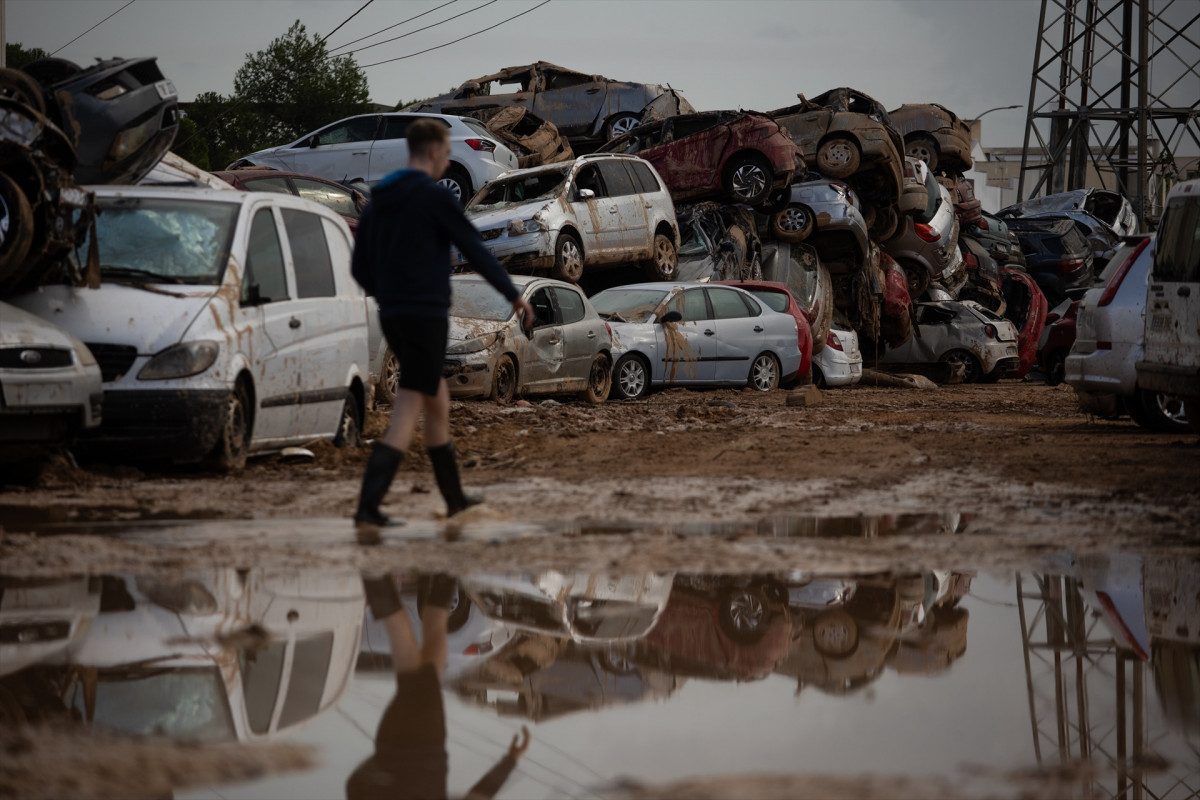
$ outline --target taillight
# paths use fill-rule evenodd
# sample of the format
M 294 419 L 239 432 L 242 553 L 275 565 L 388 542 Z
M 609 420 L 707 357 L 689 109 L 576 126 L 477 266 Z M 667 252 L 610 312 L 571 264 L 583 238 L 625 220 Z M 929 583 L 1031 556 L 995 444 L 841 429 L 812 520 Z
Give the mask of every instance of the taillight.
M 978 261 L 975 255 L 968 253 L 963 255 L 963 262 L 967 270 L 978 270 Z
M 491 152 L 495 151 L 497 146 L 496 143 L 489 140 L 471 138 L 473 139 L 466 139 L 464 142 L 474 150 L 479 151 Z
M 605 327 L 608 333 L 610 340 L 613 338 L 613 332 L 611 326 L 608 322 L 605 322 Z
M 843 351 L 843 347 L 838 336 L 831 330 L 827 336 L 826 345 L 838 351 Z
M 1143 239 L 1130 254 L 1110 280 L 1106 286 L 1097 304 L 1100 307 L 1109 305 L 1113 300 L 1122 283 L 1134 262 L 1149 243 L 1149 239 Z
M 989 226 L 985 218 L 980 218 L 976 223 L 977 227 L 982 230 L 989 230 Z
M 984 327 L 984 332 L 987 337 L 991 339 L 997 339 L 997 329 L 991 324 L 986 324 Z
M 936 242 L 940 240 L 941 236 L 932 229 L 930 225 L 923 223 L 915 223 L 914 228 L 918 236 L 923 240 L 927 242 Z
M 1057 264 L 1058 269 L 1063 272 L 1069 272 L 1074 271 L 1083 267 L 1085 262 L 1084 258 L 1076 258 L 1074 259 L 1068 259 L 1060 260 Z

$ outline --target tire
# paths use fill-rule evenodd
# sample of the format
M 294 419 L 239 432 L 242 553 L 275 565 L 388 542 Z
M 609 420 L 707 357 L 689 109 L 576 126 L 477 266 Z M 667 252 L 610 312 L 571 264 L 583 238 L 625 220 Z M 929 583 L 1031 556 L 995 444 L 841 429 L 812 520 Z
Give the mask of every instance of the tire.
M 580 394 L 580 398 L 591 405 L 600 405 L 606 401 L 612 389 L 613 374 L 611 358 L 607 353 L 600 353 L 594 359 L 590 369 L 587 389 Z
M 221 430 L 218 440 L 212 451 L 206 459 L 207 466 L 216 471 L 232 474 L 242 471 L 246 464 L 251 431 L 250 409 L 248 395 L 244 386 L 240 381 L 231 394 L 225 412 L 225 418 L 220 420 Z
M 360 447 L 362 443 L 362 421 L 360 417 L 358 406 L 352 393 L 348 393 L 345 400 L 333 442 L 335 447 Z
M 723 183 L 727 194 L 732 203 L 756 206 L 767 201 L 771 195 L 774 178 L 773 170 L 765 158 L 758 154 L 743 154 L 733 158 L 726 164 L 723 174 Z
M 721 628 L 730 639 L 741 644 L 752 644 L 761 640 L 766 634 L 772 615 L 768 599 L 760 587 L 745 587 L 724 591 L 719 598 L 718 618 Z
M 833 136 L 821 143 L 818 148 L 816 158 L 818 171 L 831 178 L 846 178 L 856 173 L 861 165 L 861 153 L 857 144 L 852 138 L 845 136 Z
M 886 206 L 877 208 L 873 223 L 869 227 L 869 233 L 871 238 L 881 242 L 891 238 L 899 227 L 899 215 L 893 206 Z
M 512 357 L 508 355 L 502 355 L 498 361 L 493 371 L 491 399 L 498 403 L 511 403 L 516 395 L 518 375 L 516 365 Z
M 24 72 L 16 69 L 6 68 L 0 68 L 0 97 L 23 104 L 33 109 L 43 116 L 46 112 L 46 104 L 43 90 L 33 78 Z
M 641 124 L 641 120 L 639 115 L 631 113 L 622 113 L 616 115 L 609 119 L 604 128 L 604 133 L 607 141 L 610 141 L 626 133 Z
M 23 275 L 26 265 L 25 260 L 30 251 L 33 240 L 34 218 L 32 208 L 25 194 L 15 182 L 6 174 L 0 172 L 0 256 L 0 286 L 6 284 L 10 276 L 19 280 L 18 272 Z
M 649 279 L 659 281 L 667 281 L 674 280 L 678 273 L 678 256 L 675 244 L 671 237 L 658 232 L 654 237 L 651 258 L 643 263 L 643 271 Z
M 815 220 L 811 209 L 799 204 L 789 206 L 770 217 L 770 231 L 780 241 L 791 243 L 803 242 L 811 234 L 815 227 Z
M 859 640 L 858 624 L 854 617 L 842 609 L 832 609 L 821 613 L 812 621 L 812 631 L 814 647 L 821 655 L 832 658 L 846 658 L 856 651 Z
M 552 270 L 552 276 L 557 279 L 574 284 L 578 283 L 584 269 L 583 254 L 579 240 L 572 234 L 564 232 L 559 234 L 556 242 L 554 262 Z
M 922 265 L 917 262 L 905 260 L 899 263 L 905 274 L 910 297 L 913 301 L 917 301 L 929 289 L 930 277 L 928 270 Z
M 960 363 L 964 365 L 963 384 L 978 382 L 983 374 L 979 360 L 970 352 L 958 348 L 944 353 L 938 360 L 945 363 Z
M 937 144 L 932 138 L 925 136 L 913 136 L 905 145 L 905 154 L 920 159 L 926 163 L 930 171 L 937 171 L 939 159 Z
M 619 399 L 626 400 L 636 400 L 646 396 L 650 388 L 651 376 L 648 363 L 641 356 L 634 354 L 627 354 L 619 359 L 613 372 L 611 393 Z
M 439 185 L 445 186 L 456 198 L 459 202 L 460 206 L 464 206 L 471 197 L 473 192 L 469 174 L 462 168 L 456 165 L 451 165 L 442 178 L 438 181 Z
M 1154 392 L 1138 389 L 1133 402 L 1140 405 L 1141 415 L 1133 417 L 1136 422 L 1146 428 L 1155 432 L 1175 434 L 1189 432 L 1186 406 L 1182 398 Z
M 386 349 L 378 381 L 375 388 L 375 397 L 377 402 L 392 405 L 399 387 L 400 373 L 400 363 L 390 347 Z
M 780 373 L 781 369 L 779 360 L 773 353 L 765 352 L 758 355 L 752 363 L 747 380 L 747 387 L 760 392 L 769 392 L 779 387 L 781 377 Z
M 1069 351 L 1064 348 L 1060 348 L 1046 356 L 1046 363 L 1043 367 L 1043 371 L 1045 375 L 1045 381 L 1048 386 L 1055 386 L 1059 385 L 1063 382 L 1065 375 L 1065 360 Z

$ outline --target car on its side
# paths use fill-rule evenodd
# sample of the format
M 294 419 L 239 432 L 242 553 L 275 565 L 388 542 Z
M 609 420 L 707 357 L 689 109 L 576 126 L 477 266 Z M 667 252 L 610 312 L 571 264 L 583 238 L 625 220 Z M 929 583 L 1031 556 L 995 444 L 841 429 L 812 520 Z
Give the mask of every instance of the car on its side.
M 20 459 L 33 454 L 30 450 L 43 446 L 68 446 L 81 431 L 97 427 L 101 421 L 103 395 L 100 368 L 88 347 L 75 336 L 42 318 L 0 301 L 0 402 L 0 460 Z
M 938 104 L 906 104 L 889 112 L 890 119 L 897 132 L 903 137 L 906 155 L 918 158 L 925 162 L 931 170 L 950 173 L 968 171 L 972 166 L 970 126 L 947 108 Z
M 1004 303 L 1003 316 L 1018 328 L 1018 352 L 1020 367 L 1013 377 L 1022 378 L 1031 371 L 1035 363 L 1045 364 L 1039 348 L 1047 321 L 1047 303 L 1044 295 L 1033 279 L 1022 270 L 1008 267 L 999 267 L 1000 287 Z
M 601 152 L 635 154 L 654 165 L 676 201 L 717 200 L 754 206 L 765 204 L 772 196 L 788 187 L 804 159 L 783 127 L 768 117 L 754 112 L 714 111 L 673 117 L 639 126 L 600 148 Z
M 863 371 L 863 361 L 859 346 L 857 333 L 845 322 L 835 322 L 827 334 L 826 345 L 813 359 L 812 374 L 813 383 L 820 388 L 828 388 L 856 384 L 861 380 Z
M 1084 211 L 1101 220 L 1119 237 L 1134 235 L 1139 232 L 1139 223 L 1133 207 L 1128 199 L 1116 192 L 1089 188 L 1084 188 L 1026 200 L 1000 210 L 996 216 L 1006 219 L 1047 212 L 1066 211 Z
M 928 288 L 930 281 L 958 271 L 963 257 L 957 246 L 960 227 L 952 197 L 948 190 L 937 181 L 931 169 L 923 161 L 909 156 L 905 160 L 927 189 L 927 204 L 914 214 L 902 215 L 895 234 L 881 245 L 884 251 L 896 260 L 905 274 L 910 295 L 915 299 L 921 298 Z
M 590 298 L 600 317 L 608 321 L 613 331 L 613 352 L 616 359 L 612 388 L 613 397 L 629 400 L 643 398 L 651 389 L 672 386 L 748 386 L 758 391 L 770 391 L 798 376 L 803 358 L 798 347 L 797 321 L 790 316 L 772 311 L 749 293 L 733 287 L 698 284 L 643 283 L 609 289 Z
M 715 285 L 731 285 L 748 292 L 773 311 L 789 315 L 795 319 L 797 331 L 797 344 L 801 357 L 797 378 L 811 375 L 813 338 L 807 313 L 785 283 L 768 281 L 717 281 Z
M 672 200 L 651 164 L 630 156 L 592 154 L 570 162 L 510 172 L 479 191 L 466 206 L 465 214 L 480 233 L 486 248 L 511 271 L 548 269 L 554 278 L 576 284 L 586 268 L 640 262 L 648 276 L 660 280 L 674 279 L 678 266 L 679 233 Z M 451 263 L 458 268 L 470 268 L 462 253 L 452 248 Z
M 1058 305 L 1069 296 L 1076 298 L 1093 285 L 1093 258 L 1090 245 L 1070 219 L 1043 220 L 1033 217 L 1014 217 L 1005 221 L 1018 238 L 1027 263 L 1026 270 L 1037 282 L 1052 307 Z
M 477 110 L 517 105 L 523 107 L 554 124 L 573 146 L 595 146 L 625 133 L 643 121 L 694 112 L 694 107 L 668 86 L 611 80 L 603 76 L 583 73 L 540 61 L 533 64 L 505 68 L 495 73 L 464 82 L 452 92 L 412 104 L 403 110 L 471 115 Z
M 898 364 L 944 362 L 963 365 L 963 383 L 992 382 L 1017 372 L 1020 364 L 1017 345 L 1017 330 L 1012 323 L 974 302 L 941 301 L 914 304 L 915 329 L 913 336 L 901 346 L 888 349 L 880 359 L 882 363 Z
M 236 189 L 244 191 L 260 191 L 288 194 L 310 200 L 326 207 L 343 217 L 352 233 L 356 232 L 359 217 L 367 202 L 367 198 L 361 192 L 333 181 L 315 176 L 269 169 L 244 168 L 218 172 L 210 173 L 228 183 Z
M 812 351 L 814 356 L 823 349 L 834 317 L 834 292 L 832 276 L 813 247 L 805 243 L 791 244 L 784 242 L 776 242 L 765 245 L 762 271 L 764 280 L 784 283 L 803 311 L 811 329 Z
M 533 276 L 513 276 L 514 283 L 535 310 L 532 332 L 526 333 L 510 303 L 479 275 L 462 274 L 452 276 L 452 303 L 444 372 L 452 397 L 477 397 L 510 403 L 517 395 L 556 394 L 579 394 L 584 401 L 599 405 L 608 397 L 612 378 L 613 348 L 611 330 L 576 285 Z
M 343 119 L 309 133 L 290 143 L 252 153 L 234 161 L 226 170 L 260 166 L 322 177 L 339 183 L 361 179 L 373 187 L 389 173 L 407 166 L 409 156 L 407 132 L 412 123 L 420 119 L 433 119 L 446 126 L 449 132 L 451 147 L 449 168 L 439 182 L 463 202 L 486 183 L 506 171 L 519 167 L 517 156 L 477 119 L 437 114 L 395 113 L 359 115 Z
M 99 290 L 52 284 L 10 299 L 13 304 L 60 325 L 87 344 L 99 364 L 103 381 L 104 418 L 99 428 L 81 435 L 77 450 L 106 458 L 168 459 L 182 463 L 204 461 L 223 471 L 239 471 L 250 452 L 267 452 L 320 439 L 355 445 L 364 419 L 368 373 L 366 300 L 350 274 L 351 234 L 342 217 L 321 206 L 291 195 L 168 187 L 124 186 L 95 188 L 101 212 L 94 226 L 102 280 Z

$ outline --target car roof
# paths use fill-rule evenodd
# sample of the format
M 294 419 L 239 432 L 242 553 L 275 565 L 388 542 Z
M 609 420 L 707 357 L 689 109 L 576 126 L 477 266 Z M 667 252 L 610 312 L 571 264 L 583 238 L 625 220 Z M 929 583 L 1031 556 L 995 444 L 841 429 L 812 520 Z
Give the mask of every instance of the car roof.
M 154 198 L 191 199 L 213 202 L 240 203 L 249 202 L 249 198 L 256 197 L 246 193 L 206 187 L 160 186 L 150 185 L 96 185 L 85 187 L 99 198 L 137 197 Z
M 612 287 L 603 291 L 610 291 L 631 289 L 642 290 L 660 290 L 669 291 L 677 289 L 684 289 L 714 285 L 716 285 L 712 282 L 646 282 Z M 722 283 L 720 285 L 726 288 L 739 288 L 737 287 Z
M 751 281 L 730 280 L 726 281 L 712 281 L 711 283 L 718 285 L 731 286 L 749 291 L 755 289 L 767 289 L 776 291 L 790 293 L 790 289 L 785 283 L 776 281 Z
M 302 178 L 333 186 L 337 186 L 346 189 L 353 189 L 335 181 L 318 176 L 305 173 L 277 170 L 268 168 L 243 169 L 214 171 L 210 173 L 228 182 L 236 180 L 243 181 L 253 179 L 276 177 L 283 177 Z
M 571 169 L 582 163 L 607 159 L 640 160 L 636 155 L 613 153 L 592 153 L 578 156 L 571 162 L 559 162 L 521 169 L 507 171 L 496 177 L 493 181 L 546 171 L 547 172 L 557 169 Z

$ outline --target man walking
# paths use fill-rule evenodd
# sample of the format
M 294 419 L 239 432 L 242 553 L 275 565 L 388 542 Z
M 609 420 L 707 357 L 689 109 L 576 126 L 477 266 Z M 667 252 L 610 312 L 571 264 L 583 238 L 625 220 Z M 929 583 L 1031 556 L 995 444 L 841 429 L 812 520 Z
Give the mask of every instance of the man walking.
M 352 265 L 353 276 L 379 303 L 381 328 L 400 365 L 400 376 L 389 428 L 370 453 L 354 520 L 357 527 L 371 529 L 394 524 L 379 507 L 411 442 L 419 417 L 424 414 L 424 440 L 449 517 L 483 501 L 481 496 L 465 494 L 461 486 L 454 447 L 449 434 L 449 389 L 442 375 L 451 300 L 450 242 L 454 243 L 476 270 L 521 313 L 527 330 L 533 325 L 534 311 L 490 253 L 450 192 L 436 182 L 447 171 L 450 149 L 449 128 L 437 118 L 421 118 L 408 128 L 409 166 L 385 177 L 373 190 L 371 200 L 360 217 Z

